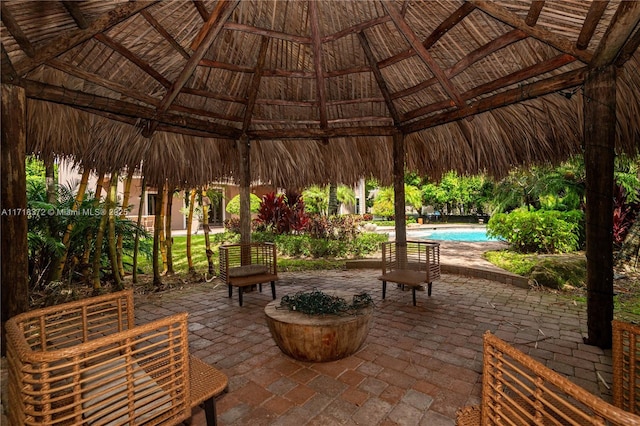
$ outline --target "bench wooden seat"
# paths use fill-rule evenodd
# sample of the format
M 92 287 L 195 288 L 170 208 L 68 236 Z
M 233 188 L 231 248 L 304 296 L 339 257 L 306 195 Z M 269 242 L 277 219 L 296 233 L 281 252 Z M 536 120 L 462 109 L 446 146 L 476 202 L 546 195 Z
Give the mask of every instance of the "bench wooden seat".
M 567 425 L 571 426 L 606 425 L 623 426 L 640 425 L 640 416 L 609 403 L 596 396 L 490 333 L 486 332 L 484 336 L 483 355 L 482 390 L 481 404 L 464 407 L 457 411 L 456 426 L 523 425 Z M 614 376 L 614 395 L 617 380 Z M 638 351 L 637 345 L 633 350 Z
M 387 282 L 393 282 L 403 286 L 409 286 L 412 291 L 413 305 L 416 306 L 416 290 L 422 286 L 427 284 L 427 294 L 431 296 L 433 281 L 440 278 L 440 266 L 439 243 L 425 241 L 407 241 L 406 243 L 394 242 L 387 242 L 382 244 L 382 275 L 377 278 L 383 283 L 382 295 L 383 300 L 386 296 L 386 288 Z
M 176 425 L 190 419 L 192 408 L 204 403 L 208 426 L 216 425 L 215 398 L 227 388 L 228 380 L 224 373 L 189 354 L 187 313 L 179 313 L 141 325 L 134 325 L 133 291 L 128 290 L 30 311 L 16 316 L 7 321 L 8 401 L 7 411 L 10 425 L 114 425 L 118 424 L 139 425 Z
M 277 273 L 277 261 L 276 248 L 273 243 L 251 243 L 247 244 L 236 244 L 224 245 L 220 247 L 220 272 L 219 276 L 228 287 L 229 295 L 231 299 L 233 292 L 233 287 L 238 287 L 239 306 L 243 306 L 243 296 L 244 288 L 255 285 L 259 285 L 259 290 L 262 291 L 262 283 L 271 283 L 271 288 L 272 298 L 276 300 L 276 293 L 275 282 L 279 279 Z

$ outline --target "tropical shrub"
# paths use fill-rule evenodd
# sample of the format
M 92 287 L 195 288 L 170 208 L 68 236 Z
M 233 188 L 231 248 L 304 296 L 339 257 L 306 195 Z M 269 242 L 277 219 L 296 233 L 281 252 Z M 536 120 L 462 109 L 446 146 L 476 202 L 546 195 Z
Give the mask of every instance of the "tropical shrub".
M 237 195 L 232 198 L 229 202 L 226 207 L 226 211 L 231 214 L 236 215 L 240 215 L 240 197 L 241 196 Z M 256 213 L 259 211 L 261 200 L 256 194 L 250 193 L 250 209 L 251 213 Z
M 263 196 L 258 212 L 258 222 L 264 224 L 267 229 L 277 234 L 285 234 L 303 230 L 308 222 L 308 217 L 304 208 L 304 202 L 300 194 L 290 193 L 286 196 L 283 194 L 277 195 L 272 192 Z
M 517 209 L 508 214 L 500 213 L 492 216 L 487 226 L 487 236 L 502 239 L 508 242 L 514 250 L 523 253 L 539 252 L 548 253 L 562 253 L 578 250 L 580 246 L 583 225 L 582 212 L 578 211 L 565 212 L 540 210 L 536 211 L 529 211 L 522 209 Z
M 633 191 L 629 191 L 631 196 L 628 196 L 626 189 L 621 185 L 615 186 L 614 195 L 613 228 L 613 241 L 615 245 L 620 246 L 622 245 L 630 228 L 634 221 L 640 209 L 640 203 L 633 201 L 637 198 L 633 196 Z

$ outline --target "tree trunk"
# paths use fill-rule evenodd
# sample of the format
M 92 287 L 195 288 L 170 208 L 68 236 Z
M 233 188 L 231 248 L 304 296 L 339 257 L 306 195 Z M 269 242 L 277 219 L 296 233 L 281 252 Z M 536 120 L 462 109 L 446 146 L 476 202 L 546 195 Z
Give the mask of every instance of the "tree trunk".
M 338 214 L 338 207 L 337 190 L 337 186 L 334 182 L 329 185 L 328 209 L 328 216 L 334 216 Z
M 116 213 L 115 209 L 117 197 L 118 172 L 113 172 L 111 177 L 109 190 L 106 203 L 106 212 L 108 223 L 108 255 L 110 262 L 116 289 L 121 290 L 124 288 L 120 272 L 118 261 L 116 242 L 115 227 Z
M 121 206 L 119 218 L 124 221 L 129 211 L 129 203 L 130 193 L 132 182 L 133 176 L 135 169 L 131 167 L 128 172 L 127 176 L 124 182 L 124 189 L 122 205 Z M 121 277 L 125 277 L 125 272 L 123 262 L 123 235 L 124 234 L 120 233 L 117 238 L 117 244 L 116 248 L 117 260 L 119 272 Z
M 205 246 L 206 254 L 208 265 L 208 274 L 212 276 L 215 274 L 213 261 L 212 257 L 214 252 L 211 250 L 209 234 L 210 230 L 208 221 L 209 219 L 208 214 L 209 206 L 212 204 L 205 192 L 203 190 L 203 201 L 202 205 L 203 211 L 203 228 L 205 240 Z
M 187 226 L 186 249 L 186 253 L 188 264 L 188 273 L 195 273 L 195 270 L 192 257 L 192 228 L 194 209 L 196 191 L 191 189 L 189 197 L 189 209 L 187 221 Z
M 54 160 L 52 155 L 48 155 L 44 157 L 45 174 L 47 201 L 50 204 L 56 204 L 58 196 L 57 192 L 55 176 L 55 171 Z
M 158 190 L 156 197 L 154 229 L 153 254 L 153 284 L 159 292 L 162 288 L 161 269 L 160 267 L 161 257 L 161 241 L 163 226 L 164 193 L 164 183 Z
M 4 356 L 6 349 L 4 327 L 6 320 L 29 309 L 27 216 L 23 213 L 27 209 L 25 160 L 26 146 L 26 99 L 24 89 L 17 86 L 1 84 L 1 120 L 0 181 L 2 182 L 1 201 L 3 210 L 7 210 L 10 214 L 0 215 L 1 251 L 1 316 L 2 326 L 1 351 Z
M 140 234 L 139 230 L 142 225 L 142 219 L 144 207 L 145 195 L 145 188 L 146 186 L 145 179 L 143 176 L 141 184 L 141 188 L 137 222 L 137 228 L 135 232 L 135 237 L 133 255 L 132 277 L 132 281 L 134 284 L 138 282 L 137 277 L 137 264 L 139 248 L 139 242 Z
M 98 231 L 95 239 L 92 266 L 92 283 L 94 294 L 99 294 L 101 287 L 100 275 L 101 269 L 101 259 L 104 236 L 108 223 L 108 211 L 103 211 L 101 217 Z M 104 205 L 106 208 L 109 204 L 108 200 L 109 198 L 109 193 L 108 192 Z M 102 186 L 99 182 L 99 187 L 102 188 Z M 96 191 L 96 195 L 100 192 Z
M 74 222 L 70 221 L 67 226 L 61 242 L 64 246 L 64 251 L 59 261 L 55 272 L 52 276 L 52 281 L 58 281 L 62 277 L 67 259 L 71 236 L 74 226 Z M 73 211 L 77 211 L 82 203 L 83 202 L 90 174 L 90 170 L 86 167 L 83 171 L 74 202 L 71 209 Z
M 604 349 L 612 347 L 612 325 L 614 304 L 613 283 L 613 196 L 614 152 L 616 117 L 616 75 L 614 65 L 602 68 L 590 70 L 584 83 L 584 123 L 586 186 L 586 246 L 587 268 L 587 318 L 588 336 L 584 342 Z
M 159 230 L 160 244 L 160 249 L 162 261 L 162 275 L 166 274 L 167 270 L 167 252 L 165 230 L 166 217 L 165 210 L 166 201 L 168 198 L 167 193 L 166 183 L 161 194 L 160 194 L 162 201 L 160 208 L 161 222 L 161 226 Z
M 166 274 L 173 274 L 175 273 L 173 265 L 172 252 L 172 245 L 173 243 L 171 227 L 172 217 L 172 210 L 173 198 L 174 190 L 172 189 L 167 191 L 166 211 L 165 218 L 165 235 L 166 269 Z

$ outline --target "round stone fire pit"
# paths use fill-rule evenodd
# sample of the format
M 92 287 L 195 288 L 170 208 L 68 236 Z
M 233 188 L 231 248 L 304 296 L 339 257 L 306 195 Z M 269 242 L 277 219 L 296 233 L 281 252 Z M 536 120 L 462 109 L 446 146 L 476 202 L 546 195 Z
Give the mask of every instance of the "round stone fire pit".
M 282 352 L 297 360 L 311 362 L 323 362 L 336 360 L 352 355 L 362 346 L 369 332 L 374 307 L 370 306 L 358 310 L 356 314 L 334 315 L 311 315 L 283 308 L 278 308 L 281 304 L 281 298 L 269 303 L 265 308 L 266 319 L 271 335 Z M 343 298 L 349 301 L 353 297 L 352 293 L 341 291 L 327 291 L 326 294 Z

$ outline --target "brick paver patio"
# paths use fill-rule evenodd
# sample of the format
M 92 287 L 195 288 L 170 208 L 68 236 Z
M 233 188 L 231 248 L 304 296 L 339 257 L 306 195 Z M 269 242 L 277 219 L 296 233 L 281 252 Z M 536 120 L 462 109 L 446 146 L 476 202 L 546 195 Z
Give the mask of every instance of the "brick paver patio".
M 313 289 L 342 289 L 371 294 L 375 302 L 375 311 L 371 332 L 360 351 L 346 359 L 325 363 L 308 363 L 296 361 L 283 354 L 271 338 L 264 316 L 264 308 L 271 300 L 270 291 L 246 293 L 243 307 L 238 306 L 237 294 L 229 300 L 227 289 L 216 282 L 136 299 L 137 321 L 141 323 L 175 312 L 189 311 L 190 344 L 192 353 L 224 371 L 230 378 L 229 391 L 217 399 L 218 425 L 453 425 L 458 407 L 479 402 L 482 341 L 483 334 L 487 329 L 594 393 L 610 400 L 610 392 L 607 387 L 611 380 L 611 352 L 582 344 L 582 338 L 586 333 L 586 309 L 584 305 L 550 292 L 524 289 L 508 284 L 477 278 L 447 274 L 434 283 L 432 298 L 420 291 L 417 306 L 412 306 L 411 293 L 390 286 L 385 300 L 381 300 L 381 284 L 375 269 L 354 269 L 342 271 L 283 272 L 277 288 L 278 296 Z M 205 425 L 204 414 L 199 408 L 191 421 L 194 426 Z

